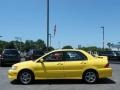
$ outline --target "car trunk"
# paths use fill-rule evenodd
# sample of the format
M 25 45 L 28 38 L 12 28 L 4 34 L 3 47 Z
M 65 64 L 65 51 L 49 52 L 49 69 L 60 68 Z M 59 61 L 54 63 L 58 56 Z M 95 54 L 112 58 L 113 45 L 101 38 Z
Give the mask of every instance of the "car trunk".
M 105 68 L 109 67 L 109 64 L 107 56 L 99 56 L 95 57 L 96 59 L 95 58 L 95 63 L 98 63 L 94 65 L 96 65 L 96 67 L 101 68 Z

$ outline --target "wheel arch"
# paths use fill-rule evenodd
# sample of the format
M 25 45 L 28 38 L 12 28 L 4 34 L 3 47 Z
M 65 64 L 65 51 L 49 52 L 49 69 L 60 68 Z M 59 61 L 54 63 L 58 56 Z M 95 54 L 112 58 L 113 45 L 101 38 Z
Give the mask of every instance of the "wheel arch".
M 83 72 L 82 76 L 82 80 L 84 76 L 87 71 L 92 71 L 96 73 L 97 77 L 98 78 L 99 78 L 99 74 L 98 71 L 92 68 L 88 69 L 87 69 Z
M 35 75 L 33 71 L 27 68 L 23 69 L 21 69 L 18 74 L 17 76 L 17 80 L 19 76 L 22 72 L 27 71 L 31 73 L 33 77 L 33 79 L 35 79 Z

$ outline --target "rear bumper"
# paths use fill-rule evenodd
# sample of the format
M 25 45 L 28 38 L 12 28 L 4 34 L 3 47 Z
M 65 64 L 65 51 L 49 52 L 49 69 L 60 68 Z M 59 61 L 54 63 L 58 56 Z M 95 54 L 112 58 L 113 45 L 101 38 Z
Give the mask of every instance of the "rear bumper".
M 112 68 L 102 68 L 104 69 L 100 69 L 98 70 L 99 78 L 103 78 L 112 77 Z

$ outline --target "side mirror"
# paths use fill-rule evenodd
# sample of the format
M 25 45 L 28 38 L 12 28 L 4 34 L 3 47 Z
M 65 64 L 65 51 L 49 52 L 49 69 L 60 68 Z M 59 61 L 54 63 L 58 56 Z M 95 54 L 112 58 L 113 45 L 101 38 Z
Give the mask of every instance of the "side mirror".
M 43 63 L 43 59 L 40 59 L 40 62 Z

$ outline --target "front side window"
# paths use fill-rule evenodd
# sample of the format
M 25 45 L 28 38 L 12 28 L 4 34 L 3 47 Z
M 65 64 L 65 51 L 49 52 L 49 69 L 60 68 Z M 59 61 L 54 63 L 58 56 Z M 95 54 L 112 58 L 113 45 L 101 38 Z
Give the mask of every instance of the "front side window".
M 46 61 L 61 61 L 63 57 L 63 53 L 61 52 L 56 52 L 52 53 L 48 55 L 43 58 L 45 62 Z
M 76 61 L 83 60 L 87 60 L 87 57 L 83 54 L 79 52 L 75 51 L 70 51 L 72 52 L 66 52 L 65 55 L 65 60 L 70 61 Z

